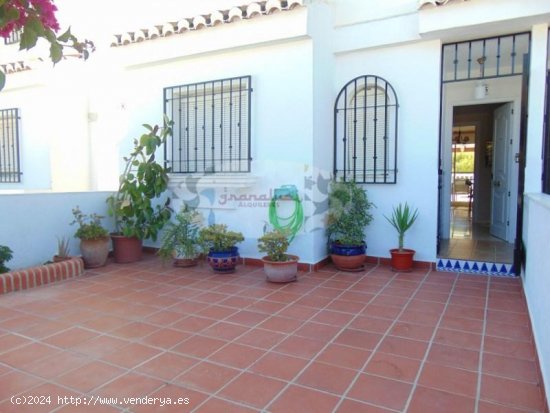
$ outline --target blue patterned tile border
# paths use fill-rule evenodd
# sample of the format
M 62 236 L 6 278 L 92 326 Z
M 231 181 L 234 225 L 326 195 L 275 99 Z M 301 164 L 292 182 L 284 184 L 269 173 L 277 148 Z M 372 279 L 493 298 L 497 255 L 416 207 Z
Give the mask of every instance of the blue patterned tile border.
M 516 277 L 515 271 L 512 264 L 464 260 L 441 258 L 437 259 L 436 268 L 438 271 L 457 272 L 462 273 L 486 275 L 508 277 Z

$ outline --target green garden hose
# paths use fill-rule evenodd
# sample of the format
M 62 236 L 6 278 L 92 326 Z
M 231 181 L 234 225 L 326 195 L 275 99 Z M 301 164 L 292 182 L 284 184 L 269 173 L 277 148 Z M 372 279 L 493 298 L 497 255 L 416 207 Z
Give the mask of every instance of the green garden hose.
M 269 220 L 272 226 L 277 230 L 289 234 L 289 242 L 292 241 L 302 226 L 304 221 L 304 214 L 302 204 L 299 198 L 297 190 L 294 185 L 285 185 L 280 188 L 275 189 L 274 195 L 269 205 Z M 279 217 L 277 210 L 277 200 L 290 200 L 294 201 L 294 209 L 293 213 L 286 217 Z

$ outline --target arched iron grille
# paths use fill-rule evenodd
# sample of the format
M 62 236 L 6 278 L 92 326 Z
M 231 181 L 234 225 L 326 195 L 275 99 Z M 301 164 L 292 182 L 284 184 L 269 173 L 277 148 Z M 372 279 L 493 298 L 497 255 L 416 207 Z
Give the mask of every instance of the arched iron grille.
M 397 134 L 398 102 L 394 89 L 387 81 L 380 77 L 372 75 L 365 75 L 353 79 L 344 86 L 336 98 L 334 113 L 334 176 L 346 180 L 353 180 L 358 183 L 396 183 Z

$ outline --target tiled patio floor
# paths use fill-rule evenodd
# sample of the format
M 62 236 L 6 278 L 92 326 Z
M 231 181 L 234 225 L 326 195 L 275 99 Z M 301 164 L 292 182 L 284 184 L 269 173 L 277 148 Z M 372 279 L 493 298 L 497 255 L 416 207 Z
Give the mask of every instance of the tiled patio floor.
M 368 267 L 364 273 L 339 273 L 328 267 L 319 272 L 301 275 L 298 282 L 285 285 L 267 284 L 260 268 L 242 266 L 233 275 L 214 275 L 204 267 L 187 271 L 163 265 L 151 255 L 137 265 L 110 265 L 75 280 L 0 296 L 0 412 L 224 412 L 280 412 L 284 413 L 363 412 L 475 412 L 484 413 L 543 412 L 544 406 L 527 311 L 520 280 L 440 273 L 423 270 L 408 274 L 395 274 L 385 267 Z M 12 396 L 52 396 L 40 405 L 12 405 Z M 59 405 L 58 396 L 77 397 L 96 406 Z M 159 406 L 168 399 L 188 398 L 189 404 Z M 147 397 L 158 399 L 139 400 L 150 404 L 125 403 L 124 397 Z M 109 396 L 118 398 L 118 406 L 101 405 Z

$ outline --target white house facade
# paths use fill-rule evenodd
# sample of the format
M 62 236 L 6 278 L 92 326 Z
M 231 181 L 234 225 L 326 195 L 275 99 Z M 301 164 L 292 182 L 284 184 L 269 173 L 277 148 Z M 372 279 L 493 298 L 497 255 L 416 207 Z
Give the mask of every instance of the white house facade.
M 92 25 L 88 14 L 71 24 L 96 42 L 97 50 L 86 63 L 69 57 L 54 68 L 35 59 L 38 52 L 23 55 L 12 45 L 1 45 L 0 67 L 8 73 L 6 88 L 0 92 L 0 110 L 16 109 L 16 113 L 1 112 L 4 125 L 16 115 L 17 135 L 3 135 L 0 157 L 0 192 L 7 197 L 29 192 L 116 191 L 121 162 L 145 123 L 161 123 L 164 114 L 174 121 L 173 137 L 159 156 L 172 170 L 169 195 L 176 210 L 184 202 L 199 209 L 208 223 L 224 223 L 246 235 L 240 250 L 244 258 L 260 258 L 255 242 L 269 225 L 291 226 L 296 235 L 289 250 L 307 264 L 320 264 L 328 257 L 325 224 L 330 179 L 344 177 L 362 183 L 374 205 L 374 221 L 366 228 L 367 253 L 373 260 L 387 258 L 397 239 L 383 215 L 389 215 L 394 205 L 405 201 L 419 209 L 419 219 L 407 235 L 406 244 L 416 250 L 416 261 L 437 264 L 443 270 L 522 276 L 546 384 L 550 382 L 550 329 L 542 323 L 549 311 L 548 253 L 550 212 L 550 140 L 548 128 L 548 97 L 550 2 L 543 0 L 402 0 L 387 2 L 371 0 L 270 0 L 266 1 L 212 0 L 190 6 L 172 0 L 152 11 L 140 2 L 118 5 L 102 24 L 100 14 Z M 475 169 L 469 180 L 470 218 L 486 225 L 512 251 L 510 260 L 492 259 L 484 269 L 460 256 L 441 255 L 441 245 L 452 237 L 453 196 L 456 188 L 456 152 L 475 146 Z M 7 244 L 4 234 L 15 231 L 17 225 L 4 221 L 0 244 Z M 466 142 L 462 131 L 475 131 Z M 15 214 L 0 205 L 1 214 Z M 18 145 L 8 157 L 8 146 Z

